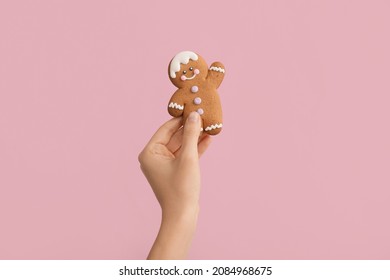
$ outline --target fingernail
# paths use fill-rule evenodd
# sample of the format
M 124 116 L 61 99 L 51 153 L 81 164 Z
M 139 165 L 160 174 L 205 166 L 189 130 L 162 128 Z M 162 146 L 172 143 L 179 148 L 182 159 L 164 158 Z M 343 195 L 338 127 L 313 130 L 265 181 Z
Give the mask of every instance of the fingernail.
M 199 114 L 196 112 L 191 112 L 189 116 L 188 115 L 188 120 L 191 122 L 197 122 L 199 118 Z

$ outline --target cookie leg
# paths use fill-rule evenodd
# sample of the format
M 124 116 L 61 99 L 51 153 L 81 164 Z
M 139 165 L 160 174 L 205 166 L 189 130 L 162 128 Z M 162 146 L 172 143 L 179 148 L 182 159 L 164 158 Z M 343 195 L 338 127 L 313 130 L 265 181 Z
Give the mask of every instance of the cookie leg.
M 222 121 L 214 120 L 204 120 L 203 125 L 203 132 L 204 132 L 210 135 L 216 135 L 221 132 L 223 124 L 222 125 Z

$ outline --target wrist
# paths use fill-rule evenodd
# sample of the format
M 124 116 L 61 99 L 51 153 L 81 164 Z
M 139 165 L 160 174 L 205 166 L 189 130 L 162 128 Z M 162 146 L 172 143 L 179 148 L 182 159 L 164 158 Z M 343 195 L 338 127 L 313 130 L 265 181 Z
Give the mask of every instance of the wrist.
M 187 224 L 196 224 L 199 212 L 199 206 L 196 202 L 196 204 L 189 204 L 181 206 L 169 207 L 162 208 L 162 223 Z

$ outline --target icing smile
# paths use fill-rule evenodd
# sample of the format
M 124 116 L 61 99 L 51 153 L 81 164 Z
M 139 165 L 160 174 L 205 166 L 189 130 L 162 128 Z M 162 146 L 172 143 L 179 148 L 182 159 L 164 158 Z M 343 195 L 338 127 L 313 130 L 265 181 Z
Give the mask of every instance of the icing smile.
M 192 77 L 189 78 L 184 75 L 181 76 L 181 80 L 185 81 L 186 80 L 190 80 L 194 78 L 197 74 L 194 73 Z
M 194 73 L 191 77 L 186 77 L 184 74 L 180 77 L 182 81 L 190 80 L 194 79 L 196 75 L 200 73 L 200 72 L 197 68 L 196 70 L 195 68 Z

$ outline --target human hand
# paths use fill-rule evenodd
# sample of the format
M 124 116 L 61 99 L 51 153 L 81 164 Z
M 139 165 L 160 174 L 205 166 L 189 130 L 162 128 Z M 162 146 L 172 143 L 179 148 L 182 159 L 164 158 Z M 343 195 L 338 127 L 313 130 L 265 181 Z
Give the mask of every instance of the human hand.
M 199 207 L 200 177 L 199 158 L 206 150 L 211 142 L 211 137 L 205 133 L 200 136 L 201 122 L 199 114 L 193 111 L 188 118 L 183 128 L 181 128 L 181 118 L 176 118 L 172 119 L 160 127 L 140 154 L 139 161 L 143 172 L 154 192 L 162 210 L 162 221 L 159 233 L 148 257 L 150 259 L 156 258 L 159 259 L 178 259 L 185 258 L 196 224 Z

